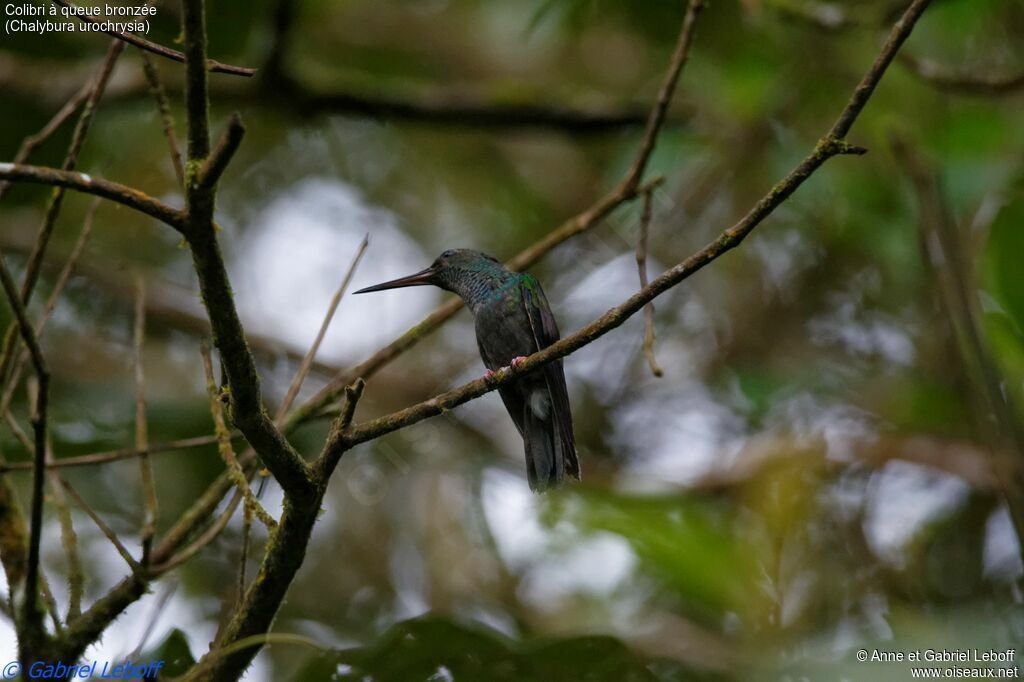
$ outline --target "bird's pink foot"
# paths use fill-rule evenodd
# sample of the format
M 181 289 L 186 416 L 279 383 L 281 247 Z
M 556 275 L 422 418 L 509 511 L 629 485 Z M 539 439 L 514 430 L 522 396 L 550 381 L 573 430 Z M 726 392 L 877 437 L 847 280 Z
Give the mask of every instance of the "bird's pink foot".
M 494 371 L 490 369 L 486 369 L 485 372 L 484 376 L 485 380 L 490 380 L 495 376 L 495 372 Z
M 512 359 L 510 365 L 514 369 L 518 367 L 526 360 L 526 356 L 517 356 Z

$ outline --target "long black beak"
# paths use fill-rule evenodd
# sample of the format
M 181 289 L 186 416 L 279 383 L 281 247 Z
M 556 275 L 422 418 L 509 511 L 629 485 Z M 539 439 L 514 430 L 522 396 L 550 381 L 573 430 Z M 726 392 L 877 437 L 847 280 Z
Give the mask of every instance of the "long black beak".
M 368 287 L 359 290 L 353 293 L 358 294 L 407 287 L 429 285 L 434 283 L 432 279 L 435 273 L 434 267 L 429 267 L 411 275 Z

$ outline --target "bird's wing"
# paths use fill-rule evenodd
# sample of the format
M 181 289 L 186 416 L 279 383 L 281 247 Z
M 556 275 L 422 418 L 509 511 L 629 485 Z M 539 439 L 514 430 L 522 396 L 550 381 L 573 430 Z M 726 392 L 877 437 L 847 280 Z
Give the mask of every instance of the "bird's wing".
M 560 439 L 565 458 L 565 465 L 570 473 L 579 479 L 579 467 L 576 452 L 569 399 L 561 360 L 557 360 L 546 365 L 542 370 L 552 401 L 551 405 L 557 434 Z M 521 277 L 520 286 L 524 309 L 530 324 L 537 350 L 541 350 L 556 342 L 560 337 L 556 322 L 544 293 L 537 279 L 531 275 L 525 274 Z

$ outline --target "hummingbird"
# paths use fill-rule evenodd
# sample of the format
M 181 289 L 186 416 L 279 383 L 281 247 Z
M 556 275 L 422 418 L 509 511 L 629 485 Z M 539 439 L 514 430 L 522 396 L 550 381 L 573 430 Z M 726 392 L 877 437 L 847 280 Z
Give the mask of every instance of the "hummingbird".
M 509 270 L 494 258 L 478 251 L 467 249 L 445 250 L 428 268 L 408 276 L 361 289 L 356 294 L 413 286 L 432 285 L 458 294 L 473 314 L 479 351 L 489 376 L 500 368 L 517 365 L 527 356 L 547 347 L 559 339 L 557 324 L 539 282 L 533 275 Z M 571 411 L 561 358 L 498 388 L 497 390 L 524 442 L 528 479 L 531 490 L 541 492 L 561 485 L 567 473 L 579 481 L 580 473 L 573 431 Z

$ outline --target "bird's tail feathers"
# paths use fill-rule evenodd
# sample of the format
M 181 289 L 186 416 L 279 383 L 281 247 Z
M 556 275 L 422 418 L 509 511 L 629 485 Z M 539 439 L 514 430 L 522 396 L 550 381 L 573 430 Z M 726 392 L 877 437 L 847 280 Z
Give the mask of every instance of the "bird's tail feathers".
M 580 476 L 571 424 L 563 424 L 557 410 L 533 410 L 532 401 L 526 401 L 524 408 L 522 434 L 525 446 L 528 479 L 531 490 L 539 493 L 563 484 L 566 472 L 578 480 Z

